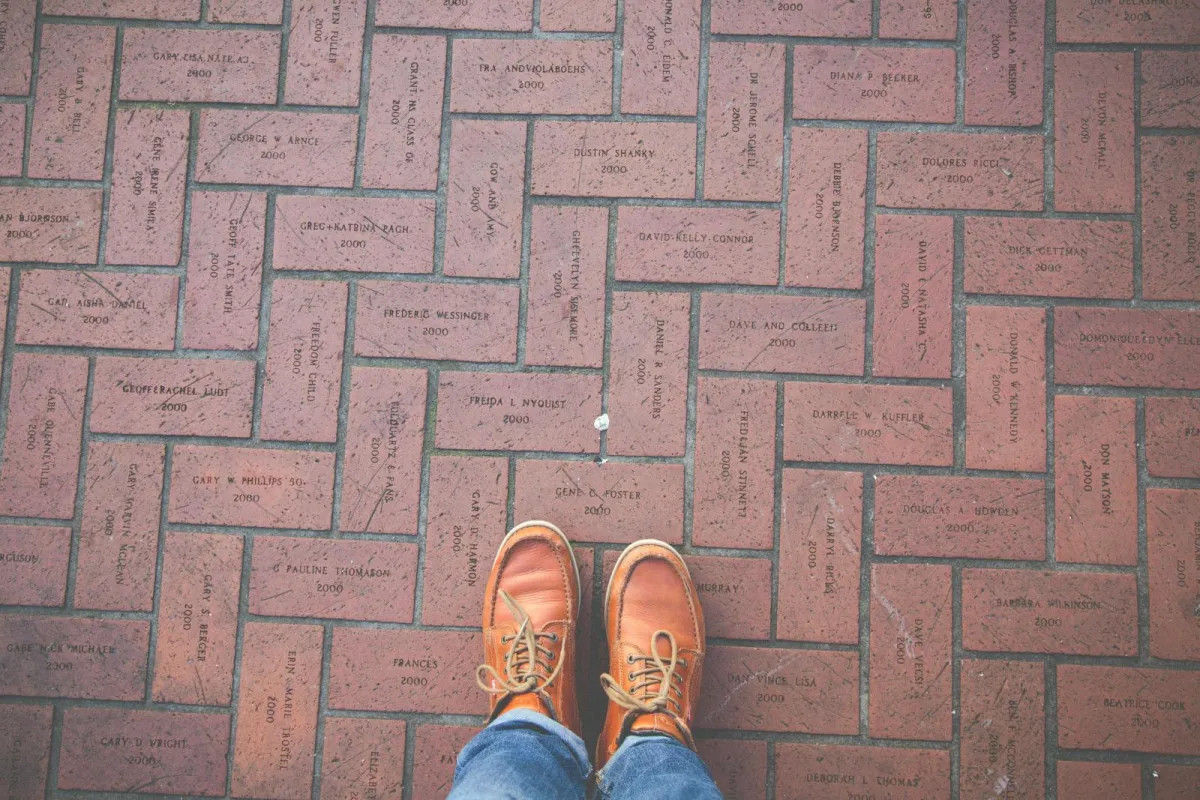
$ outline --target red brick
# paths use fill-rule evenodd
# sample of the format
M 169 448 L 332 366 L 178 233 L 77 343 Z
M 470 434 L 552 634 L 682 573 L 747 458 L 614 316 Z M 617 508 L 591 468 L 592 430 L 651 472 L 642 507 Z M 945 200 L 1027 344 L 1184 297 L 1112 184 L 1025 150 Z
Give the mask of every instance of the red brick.
M 1132 231 L 1130 223 L 1059 219 L 967 217 L 964 236 L 965 290 L 973 293 L 1125 299 L 1133 297 L 1133 254 Z
M 1057 793 L 1060 800 L 1084 800 L 1095 797 L 1118 797 L 1130 800 L 1141 800 L 1141 765 L 1097 762 L 1074 762 L 1059 760 L 1057 764 Z
M 48 15 L 125 18 L 183 21 L 194 21 L 199 19 L 200 11 L 200 3 L 196 0 L 48 0 L 43 4 L 42 13 Z
M 41 33 L 38 74 L 29 151 L 28 175 L 32 178 L 99 180 L 103 177 L 115 43 L 115 28 L 105 27 L 46 24 Z M 44 6 L 43 13 L 54 13 Z
M 767 775 L 767 742 L 739 740 L 704 739 L 697 741 L 697 752 L 711 772 L 713 779 L 723 796 L 737 798 L 741 800 L 765 800 Z
M 455 625 L 477 627 L 481 620 L 484 589 L 496 550 L 505 534 L 506 510 L 508 491 L 508 465 L 504 458 L 439 457 L 431 458 L 429 472 L 428 516 L 425 537 L 422 623 L 432 625 Z
M 1140 69 L 1141 77 L 1140 124 L 1147 127 L 1200 127 L 1200 100 L 1195 91 L 1200 84 L 1200 54 L 1184 52 L 1158 51 L 1147 51 L 1142 54 Z
M 454 42 L 450 112 L 529 114 L 610 114 L 612 109 L 613 48 L 611 42 L 601 40 L 459 39 Z
M 195 169 L 197 182 L 333 187 L 352 187 L 358 132 L 358 117 L 354 115 L 257 110 L 206 109 L 201 111 Z
M 527 125 L 521 121 L 456 120 L 451 129 L 450 160 L 450 177 L 447 190 L 444 270 L 447 275 L 517 278 L 520 270 Z
M 966 466 L 970 468 L 1040 472 L 1046 470 L 1046 416 L 1045 309 L 1025 308 L 973 306 L 966 310 Z
M 168 520 L 172 522 L 318 530 L 329 529 L 333 487 L 333 455 L 329 453 L 273 449 L 176 445 L 174 452 Z
M 873 351 L 873 375 L 878 376 L 924 378 L 951 378 L 951 351 L 954 231 L 952 217 L 902 215 L 876 215 Z
M 290 34 L 287 58 L 284 100 L 288 103 L 335 106 L 358 106 L 361 77 L 364 29 L 367 10 L 367 0 L 345 0 L 335 6 L 312 3 L 298 3 L 292 7 L 289 23 Z
M 443 96 L 445 79 L 446 41 L 444 37 L 426 36 L 402 36 L 373 33 L 371 67 L 363 159 L 362 185 L 369 188 L 431 190 L 437 186 Z
M 709 647 L 704 661 L 700 704 L 695 725 L 699 729 L 749 730 L 829 734 L 856 734 L 859 729 L 859 659 L 857 653 L 828 651 L 754 648 L 714 645 Z
M 1200 673 L 1157 669 L 1096 666 L 1062 665 L 1057 668 L 1057 708 L 1059 747 L 1195 755 L 1200 751 L 1200 742 L 1195 735 L 1194 710 L 1200 702 Z
M 1200 316 L 1185 310 L 1070 307 L 1056 307 L 1054 314 L 1055 381 L 1060 384 L 1176 388 L 1200 388 Z
M 10 798 L 41 797 L 45 795 L 51 747 L 51 728 L 54 710 L 51 705 L 5 705 L 0 705 L 0 713 L 7 723 L 0 731 L 0 791 Z
M 785 384 L 784 433 L 784 456 L 787 460 L 856 463 L 892 463 L 909 465 L 948 466 L 953 462 L 953 432 L 952 393 L 949 388 L 804 382 Z
M 124 31 L 119 99 L 182 102 L 227 102 L 272 104 L 276 103 L 281 39 L 278 31 L 213 29 L 175 29 L 130 27 Z M 202 68 L 196 59 L 203 59 Z
M 348 416 L 343 463 L 340 530 L 395 534 L 417 532 L 421 469 L 420 465 L 424 434 L 427 375 L 424 370 L 407 370 L 356 366 L 351 368 Z
M 1037 135 L 881 132 L 877 138 L 877 201 L 881 206 L 949 209 L 956 208 L 1025 211 L 1041 211 L 1043 207 L 1043 138 Z
M 781 197 L 785 67 L 785 47 L 776 44 L 714 41 L 709 44 L 709 78 L 705 154 L 704 199 L 779 201 Z
M 616 292 L 612 297 L 609 399 L 607 409 L 611 419 L 607 442 L 609 452 L 617 455 L 684 456 L 691 310 L 691 298 L 688 294 Z
M 676 544 L 682 543 L 684 512 L 684 466 L 680 464 L 635 464 L 610 461 L 601 466 L 591 461 L 522 460 L 517 461 L 514 507 L 515 518 L 552 520 L 575 542 L 607 542 L 627 544 L 641 538 L 652 538 Z
M 956 53 L 949 48 L 848 47 L 846 46 L 798 46 L 794 52 L 793 117 L 797 119 L 832 119 L 943 122 L 954 122 Z
M 693 540 L 696 545 L 766 549 L 772 548 L 774 540 L 774 487 L 777 384 L 769 381 L 724 379 L 700 377 L 696 392 L 695 457 L 693 504 Z
M 74 600 L 75 608 L 113 610 L 151 611 L 153 604 L 164 468 L 165 447 L 160 444 L 134 444 L 115 442 L 92 442 L 89 447 L 82 518 L 77 553 L 78 564 Z
M 531 189 L 531 194 L 600 197 L 692 198 L 695 193 L 696 133 L 695 123 L 655 122 L 597 122 L 539 121 L 535 123 Z
M 432 201 L 406 198 L 361 198 L 320 196 L 282 195 L 277 198 L 273 262 L 276 269 L 310 269 L 367 272 L 405 273 L 431 273 L 433 269 L 435 205 Z
M 71 345 L 127 349 L 168 350 L 173 348 L 178 301 L 179 279 L 176 275 L 112 272 L 92 272 L 57 270 L 33 270 L 22 273 L 17 305 L 16 341 L 23 344 Z
M 1055 54 L 1055 121 L 1054 188 L 1056 209 L 1062 211 L 1105 213 L 1133 212 L 1134 205 L 1133 55 L 1128 53 L 1094 53 L 1072 52 Z
M 0 514 L 67 519 L 73 518 L 81 449 L 82 421 L 88 374 L 88 359 L 80 357 L 18 353 L 11 354 L 11 373 L 9 381 L 8 412 L 3 461 L 0 465 Z
M 516 285 L 483 285 L 459 283 L 406 283 L 387 281 L 364 281 L 359 283 L 354 350 L 357 355 L 484 362 L 515 363 L 517 351 L 517 321 L 520 293 Z
M 616 0 L 594 0 L 588 3 L 579 3 L 574 0 L 545 0 L 541 5 L 539 27 L 544 31 L 611 32 L 615 30 L 616 16 Z
M 902 747 L 831 746 L 822 744 L 778 743 L 776 747 L 776 799 L 781 800 L 842 800 L 861 789 L 869 797 L 876 791 L 887 792 L 877 795 L 892 800 L 950 800 L 950 756 L 945 750 L 920 750 Z
M 133 358 L 97 357 L 89 428 L 93 431 L 113 433 L 220 436 L 245 438 L 250 436 L 255 384 L 255 363 L 251 361 L 215 359 Z
M 707 635 L 722 638 L 749 639 L 770 639 L 772 563 L 764 558 L 746 558 L 707 556 L 687 556 L 686 562 L 704 608 Z M 606 551 L 606 557 L 611 554 L 615 565 L 616 551 Z M 606 576 L 612 573 L 606 568 Z
M 224 795 L 227 771 L 226 758 L 230 736 L 230 716 L 226 714 L 117 709 L 113 708 L 69 708 L 64 715 L 57 785 L 59 789 L 121 792 L 145 791 L 210 796 Z
M 173 266 L 179 263 L 181 250 L 187 156 L 190 122 L 188 112 L 144 109 L 133 109 L 117 115 L 114 151 L 114 162 L 109 209 L 109 223 L 105 250 L 107 263 L 116 264 Z
M 956 40 L 958 23 L 956 0 L 887 0 L 880 5 L 880 38 L 931 40 Z
M 481 633 L 464 631 L 380 630 L 339 628 L 335 630 L 329 688 L 329 708 L 341 709 L 457 714 L 484 714 L 487 707 L 486 694 L 477 688 L 475 677 L 476 667 L 484 653 Z
M 1155 476 L 1200 478 L 1200 399 L 1151 397 L 1146 399 L 1146 434 L 1145 443 L 1148 473 Z
M 853 289 L 861 288 L 863 271 L 868 140 L 867 132 L 860 130 L 797 128 L 792 131 L 785 269 L 785 283 L 790 286 Z
M 878 565 L 872 565 L 870 619 L 870 669 L 869 732 L 872 737 L 949 741 L 951 737 L 952 675 L 951 670 L 951 570 L 949 566 L 919 565 Z
M 601 389 L 599 375 L 529 374 L 469 372 L 442 372 L 439 377 L 437 447 L 451 449 L 498 450 L 546 450 L 560 452 L 597 452 L 598 435 L 592 424 L 600 411 Z
M 261 412 L 261 435 L 263 439 L 331 442 L 336 440 L 346 320 L 347 285 L 341 282 L 309 281 L 276 279 L 273 284 L 270 312 L 270 324 Z
M 712 33 L 724 33 L 780 36 L 845 37 L 867 37 L 871 35 L 871 8 L 865 3 L 833 3 L 820 0 L 816 3 L 783 4 L 774 0 L 713 0 L 711 27 Z
M 626 0 L 623 12 L 624 23 L 621 98 L 622 113 L 635 113 L 692 116 L 697 113 L 700 44 L 701 0 Z
M 424 0 L 383 0 L 377 10 L 376 25 L 425 28 L 442 28 L 499 31 L 528 31 L 532 30 L 533 0 L 467 0 L 465 5 L 452 7 L 442 4 L 431 4 Z
M 1045 4 L 1013 5 L 982 0 L 967 0 L 965 115 L 966 124 L 1039 126 L 1043 119 Z
M 445 797 L 450 791 L 456 766 L 457 754 L 479 730 L 475 727 L 454 725 L 437 725 L 423 724 L 416 727 L 412 777 L 412 797 L 431 798 Z
M 155 701 L 203 705 L 228 706 L 231 702 L 242 566 L 243 540 L 239 535 L 167 532 L 165 541 L 159 602 L 152 696 Z
M 780 569 L 777 624 L 777 636 L 783 639 L 848 644 L 857 644 L 859 640 L 859 598 L 862 527 L 862 477 L 857 473 L 802 470 L 784 471 L 782 513 L 780 524 Z
M 650 206 L 625 206 L 618 209 L 617 232 L 616 276 L 617 280 L 699 283 L 753 284 L 774 286 L 778 281 L 780 213 L 775 210 L 761 209 L 697 208 Z
M 1158 659 L 1200 659 L 1200 615 L 1196 614 L 1200 593 L 1200 490 L 1148 489 L 1146 494 L 1150 617 L 1150 654 Z
M 211 0 L 208 6 L 208 22 L 253 23 L 271 25 L 280 25 L 282 20 L 283 0 Z
M 0 76 L 0 94 L 25 96 L 29 94 L 32 69 L 32 55 L 34 38 L 36 3 L 24 0 L 7 5 L 0 13 L 0 18 L 6 30 L 6 35 L 0 45 L 0 60 L 7 67 Z
M 1045 559 L 1045 486 L 1043 481 L 999 478 L 933 476 L 882 475 L 876 477 L 876 510 L 874 543 L 876 552 L 885 555 L 1040 560 Z
M 70 528 L 21 525 L 0 525 L 0 605 L 62 606 L 64 602 L 70 553 L 71 533 Z
M 23 616 L 4 614 L 0 619 L 0 694 L 9 695 L 140 701 L 144 698 L 149 634 L 149 623 L 141 620 L 110 620 L 41 616 Z
M 47 262 L 77 264 L 96 264 L 103 199 L 103 192 L 87 189 L 69 189 L 33 187 L 0 187 L 0 262 Z
M 1137 471 L 1135 441 L 1135 404 L 1132 399 L 1072 396 L 1060 395 L 1055 398 L 1055 547 L 1057 560 L 1066 562 L 1132 565 L 1137 564 Z
M 987 795 L 1035 798 L 1042 796 L 1045 789 L 1044 666 L 1039 662 L 991 661 L 964 659 L 961 664 L 962 730 L 960 741 L 960 797 L 983 797 Z
M 373 798 L 399 800 L 402 791 L 405 759 L 406 721 L 356 718 L 325 718 L 323 760 L 321 775 L 321 796 L 329 798 Z
M 578 206 L 537 206 L 532 211 L 525 345 L 525 363 L 535 365 L 601 367 L 603 355 L 607 238 L 609 214 L 607 209 Z
M 1192 139 L 1148 137 L 1141 142 L 1142 170 L 1142 208 L 1143 296 L 1148 299 L 1200 300 L 1200 276 L 1198 244 L 1200 240 L 1200 223 L 1197 216 L 1196 179 L 1200 171 L 1200 144 Z
M 1097 3 L 1092 0 L 1062 0 L 1057 6 L 1057 38 L 1059 42 L 1109 43 L 1200 44 L 1200 16 L 1193 0 L 1187 0 L 1169 5 L 1158 5 L 1145 9 L 1112 2 Z
M 1174 765 L 1155 766 L 1152 771 L 1154 779 L 1154 791 L 1156 800 L 1186 800 L 1197 797 L 1200 793 L 1200 768 Z
M 1 103 L 0 108 L 0 177 L 21 177 L 25 134 L 26 106 L 18 103 Z M 4 45 L 0 44 L 0 53 L 3 53 Z
M 238 797 L 269 797 L 284 800 L 304 800 L 311 796 L 319 699 L 324 631 L 320 626 L 248 622 L 244 630 L 237 706 L 239 710 L 232 764 L 231 795 Z

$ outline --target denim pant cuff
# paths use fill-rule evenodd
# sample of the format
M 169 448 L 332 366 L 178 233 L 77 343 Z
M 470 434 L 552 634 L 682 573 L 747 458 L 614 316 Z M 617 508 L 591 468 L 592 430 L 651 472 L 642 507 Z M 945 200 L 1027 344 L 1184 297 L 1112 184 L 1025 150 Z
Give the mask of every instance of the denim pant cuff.
M 504 713 L 491 722 L 485 730 L 500 732 L 509 730 L 528 729 L 532 728 L 554 736 L 562 741 L 580 766 L 581 773 L 586 776 L 591 772 L 590 759 L 585 742 L 575 733 L 547 715 L 524 709 L 516 709 Z

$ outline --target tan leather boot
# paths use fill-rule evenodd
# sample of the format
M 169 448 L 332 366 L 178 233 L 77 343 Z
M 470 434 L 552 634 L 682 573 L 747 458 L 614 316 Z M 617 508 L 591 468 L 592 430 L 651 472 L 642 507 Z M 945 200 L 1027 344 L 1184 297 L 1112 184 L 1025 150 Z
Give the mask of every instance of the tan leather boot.
M 657 540 L 643 540 L 630 544 L 619 557 L 608 585 L 605 602 L 605 616 L 610 652 L 609 672 L 600 678 L 609 700 L 606 720 L 597 744 L 595 768 L 600 770 L 628 735 L 653 733 L 668 734 L 695 750 L 690 729 L 699 693 L 705 644 L 705 626 L 700 600 L 683 559 L 671 546 Z
M 575 681 L 575 641 L 581 596 L 578 570 L 570 543 L 559 529 L 547 522 L 524 522 L 509 532 L 499 547 L 485 590 L 483 621 L 485 661 L 477 670 L 477 683 L 491 695 L 491 719 L 513 709 L 528 709 L 547 715 L 582 736 Z

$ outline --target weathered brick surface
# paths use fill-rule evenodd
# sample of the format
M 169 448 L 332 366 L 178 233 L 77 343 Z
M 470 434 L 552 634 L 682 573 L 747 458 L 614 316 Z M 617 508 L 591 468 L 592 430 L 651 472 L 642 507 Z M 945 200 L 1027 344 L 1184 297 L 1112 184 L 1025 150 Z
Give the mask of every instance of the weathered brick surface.
M 918 122 L 952 122 L 954 117 L 955 52 L 948 48 L 878 48 L 804 46 L 794 49 L 793 117 L 797 119 L 839 119 Z
M 1055 56 L 1055 207 L 1063 211 L 1119 213 L 1132 211 L 1134 198 L 1133 75 L 1133 54 L 1093 53 L 1060 53 Z
M 103 177 L 116 33 L 112 27 L 86 27 L 52 24 L 43 27 L 29 153 L 29 177 L 41 178 L 87 180 L 99 180 Z
M 65 598 L 68 562 L 70 555 L 70 529 L 60 527 L 5 525 L 0 528 L 0 550 L 3 554 L 1 575 L 7 580 L 0 582 L 0 601 L 7 605 L 61 606 Z
M 964 659 L 961 664 L 962 723 L 959 751 L 960 765 L 960 795 L 973 796 L 1008 793 L 1015 797 L 1039 797 L 1045 791 L 1044 669 L 1041 663 Z
M 1200 254 L 1200 212 L 1197 207 L 1196 183 L 1200 165 L 1200 146 L 1195 139 L 1161 138 L 1144 141 L 1141 146 L 1142 173 L 1143 292 L 1145 297 L 1155 299 L 1200 300 L 1200 276 L 1197 265 Z
M 179 102 L 235 102 L 270 104 L 275 102 L 281 38 L 276 31 L 129 28 L 123 41 L 119 98 L 123 100 L 153 100 Z

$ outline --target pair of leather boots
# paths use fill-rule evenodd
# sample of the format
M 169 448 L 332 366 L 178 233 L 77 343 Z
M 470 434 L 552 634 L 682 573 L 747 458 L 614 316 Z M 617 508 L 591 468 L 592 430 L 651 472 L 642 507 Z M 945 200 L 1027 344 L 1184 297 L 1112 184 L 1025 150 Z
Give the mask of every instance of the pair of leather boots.
M 705 643 L 704 619 L 699 599 L 685 563 L 671 546 L 653 539 L 631 543 L 618 559 L 606 591 L 604 616 L 609 645 L 609 671 L 600 678 L 609 701 L 605 723 L 597 743 L 594 766 L 600 770 L 628 735 L 664 734 L 696 749 L 690 729 L 699 692 Z M 544 713 L 582 737 L 576 687 L 576 636 L 581 593 L 578 571 L 571 545 L 563 533 L 548 522 L 528 522 L 514 528 L 501 543 L 487 583 L 483 614 L 485 659 L 476 676 L 481 687 L 491 694 L 491 719 L 515 708 Z

